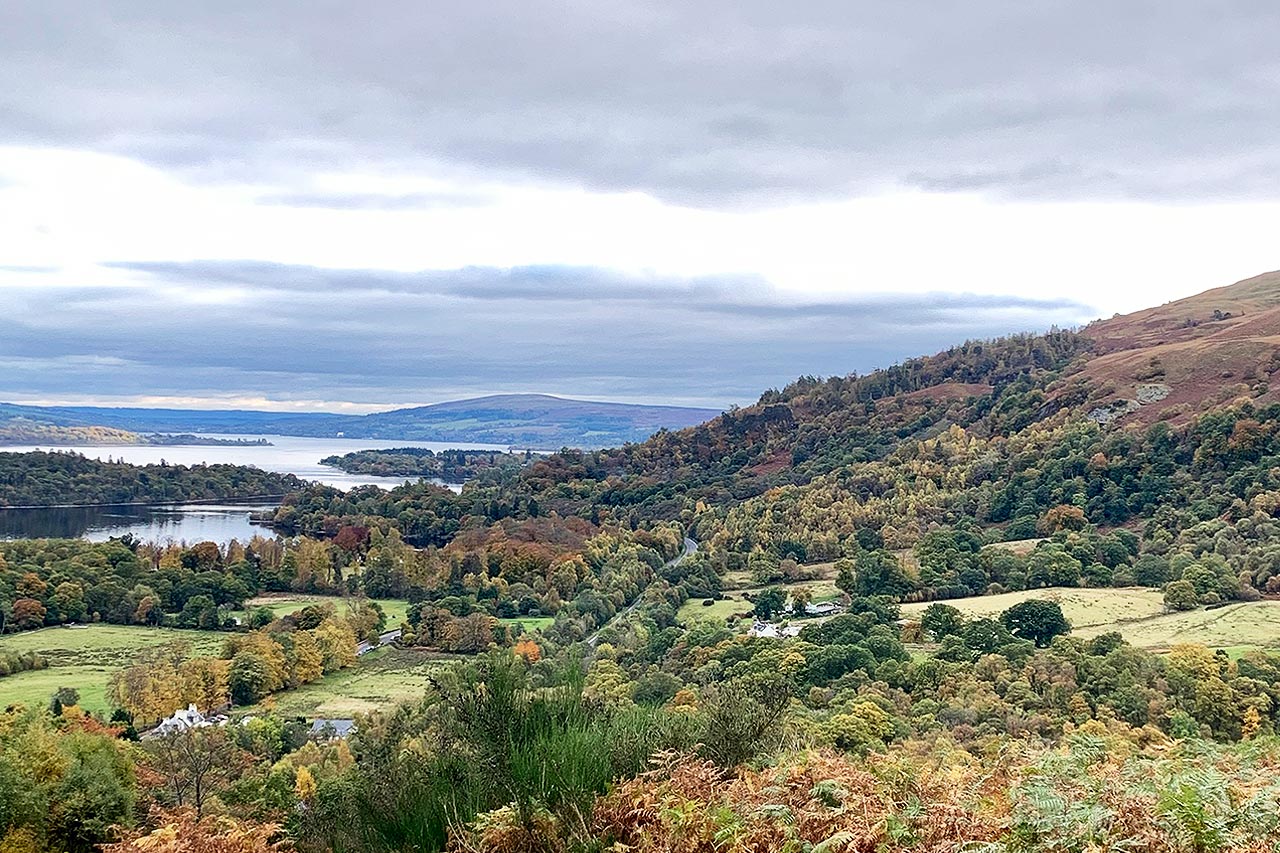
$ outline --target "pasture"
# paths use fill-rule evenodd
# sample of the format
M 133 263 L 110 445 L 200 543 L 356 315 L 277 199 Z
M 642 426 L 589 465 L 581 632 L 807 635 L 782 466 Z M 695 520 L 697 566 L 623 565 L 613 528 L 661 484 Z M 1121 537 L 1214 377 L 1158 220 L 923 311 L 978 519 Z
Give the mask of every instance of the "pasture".
M 353 667 L 334 673 L 307 685 L 275 694 L 259 705 L 245 709 L 248 713 L 270 709 L 284 716 L 343 718 L 387 707 L 400 702 L 421 699 L 429 687 L 431 674 L 454 657 L 417 649 L 387 647 L 367 654 Z
M 247 617 L 248 612 L 264 606 L 271 610 L 277 618 L 291 614 L 313 604 L 332 604 L 340 615 L 345 612 L 347 600 L 342 597 L 295 593 L 273 593 L 255 597 L 246 601 L 244 611 L 239 614 L 242 619 Z M 386 616 L 388 629 L 398 627 L 400 623 L 407 620 L 408 601 L 399 599 L 369 599 L 381 606 Z
M 697 620 L 717 620 L 723 623 L 731 616 L 738 613 L 750 613 L 752 609 L 752 604 L 735 596 L 731 598 L 727 596 L 723 599 L 719 600 L 708 606 L 702 606 L 703 599 L 697 598 L 691 598 L 680 607 L 677 613 L 677 621 L 686 626 Z
M 19 702 L 29 705 L 43 705 L 58 687 L 73 687 L 80 691 L 82 707 L 92 711 L 109 711 L 105 690 L 113 672 L 133 664 L 139 651 L 169 643 L 182 642 L 189 644 L 189 653 L 193 655 L 217 654 L 226 635 L 215 632 L 98 624 L 73 627 L 50 627 L 0 637 L 0 648 L 15 652 L 36 651 L 48 661 L 49 669 L 21 672 L 0 679 L 0 707 Z
M 1014 605 L 1027 600 L 1038 599 L 1052 600 L 1058 603 L 1075 631 L 1098 626 L 1105 630 L 1120 630 L 1119 624 L 1154 617 L 1164 612 L 1163 597 L 1159 590 L 1139 587 L 1121 588 L 1045 588 L 950 600 L 939 602 L 955 607 L 970 617 L 995 617 Z M 903 618 L 917 619 L 932 602 L 914 602 L 901 605 Z
M 743 570 L 733 570 L 725 573 L 723 580 L 723 598 L 708 606 L 703 606 L 701 598 L 690 598 L 678 611 L 677 620 L 680 624 L 687 625 L 696 620 L 713 620 L 725 623 L 733 614 L 751 613 L 753 606 L 746 596 L 753 596 L 766 589 L 777 587 L 789 595 L 802 588 L 808 591 L 812 602 L 817 603 L 839 599 L 842 594 L 835 584 L 836 571 L 834 562 L 801 565 L 800 569 L 809 577 L 805 580 L 783 581 L 762 585 L 756 583 L 750 572 Z
M 1196 643 L 1225 650 L 1236 655 L 1255 649 L 1280 649 L 1280 601 L 1260 601 L 1248 603 L 1241 602 L 1214 609 L 1167 613 L 1133 623 L 1111 626 L 1109 630 L 1117 630 L 1133 645 L 1156 651 L 1165 650 L 1179 643 Z M 1088 637 L 1107 630 L 1107 626 L 1087 626 L 1076 633 Z
M 1015 604 L 1029 599 L 1046 599 L 1058 602 L 1073 627 L 1073 635 L 1087 639 L 1111 631 L 1119 632 L 1131 645 L 1153 651 L 1162 651 L 1181 643 L 1194 643 L 1226 650 L 1235 656 L 1254 649 L 1280 649 L 1280 601 L 1241 602 L 1214 609 L 1200 609 L 1183 612 L 1165 612 L 1161 591 L 1154 589 L 1133 587 L 1120 589 L 1098 588 L 1055 588 L 1031 590 L 944 601 L 971 617 L 994 617 Z M 902 604 L 903 617 L 918 619 L 930 602 Z
M 80 691 L 82 707 L 91 711 L 108 712 L 107 687 L 113 673 L 134 663 L 139 651 L 174 642 L 188 643 L 190 655 L 217 655 L 227 634 L 220 632 L 99 624 L 70 627 L 54 627 L 0 636 L 0 649 L 16 652 L 36 651 L 48 661 L 50 667 L 0 678 L 0 708 L 15 703 L 43 706 L 58 687 L 73 687 Z M 426 686 L 426 673 L 439 666 L 444 656 L 416 650 L 384 649 L 361 658 L 356 666 L 299 689 L 276 695 L 279 708 L 288 713 L 342 716 L 421 696 Z M 342 598 L 297 594 L 259 596 L 246 603 L 248 609 L 266 605 L 278 618 L 315 603 L 332 603 L 341 614 L 346 607 Z M 406 620 L 408 601 L 375 598 L 386 614 L 389 630 Z M 555 621 L 549 617 L 522 617 L 499 620 L 512 627 L 519 625 L 527 632 L 543 630 Z

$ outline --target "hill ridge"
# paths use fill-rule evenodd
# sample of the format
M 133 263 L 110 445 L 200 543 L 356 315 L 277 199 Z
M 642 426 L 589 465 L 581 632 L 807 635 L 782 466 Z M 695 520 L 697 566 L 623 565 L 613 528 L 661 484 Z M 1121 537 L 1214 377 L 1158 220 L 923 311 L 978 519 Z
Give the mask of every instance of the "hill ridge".
M 668 405 L 652 405 L 576 399 L 544 394 L 514 394 L 491 395 L 359 415 L 327 413 L 288 413 L 241 409 L 219 410 L 82 406 L 42 407 L 0 403 L 0 423 L 22 417 L 54 426 L 73 427 L 99 426 L 141 432 L 191 432 L 241 434 L 263 433 L 312 437 L 332 437 L 340 433 L 349 438 L 359 438 L 518 445 L 546 449 L 564 446 L 597 447 L 643 440 L 662 428 L 678 429 L 708 420 L 720 413 L 715 409 Z

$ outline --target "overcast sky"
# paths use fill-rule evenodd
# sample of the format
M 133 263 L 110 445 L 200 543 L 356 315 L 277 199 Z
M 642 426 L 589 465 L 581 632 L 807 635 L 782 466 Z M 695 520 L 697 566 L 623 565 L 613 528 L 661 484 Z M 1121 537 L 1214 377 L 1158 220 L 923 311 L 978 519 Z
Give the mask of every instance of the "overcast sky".
M 1280 4 L 1257 2 L 792 2 L 744 0 L 435 2 L 4 0 L 0 19 L 0 400 L 362 410 L 497 392 L 537 391 L 589 398 L 719 405 L 747 402 L 798 375 L 859 372 L 976 337 L 1070 325 L 1176 298 L 1280 267 Z

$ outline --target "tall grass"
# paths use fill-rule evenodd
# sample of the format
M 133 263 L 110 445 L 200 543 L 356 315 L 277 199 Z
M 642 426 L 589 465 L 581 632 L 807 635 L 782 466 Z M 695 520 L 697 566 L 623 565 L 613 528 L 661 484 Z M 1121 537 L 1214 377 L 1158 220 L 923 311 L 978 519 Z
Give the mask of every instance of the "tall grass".
M 338 850 L 442 850 L 452 830 L 470 823 L 482 813 L 509 806 L 508 820 L 533 838 L 551 822 L 566 832 L 579 835 L 588 831 L 593 801 L 614 779 L 636 775 L 655 751 L 692 748 L 700 732 L 696 719 L 656 709 L 611 710 L 584 701 L 582 673 L 573 667 L 557 673 L 551 686 L 533 686 L 525 663 L 508 653 L 495 653 L 452 675 L 433 700 L 416 708 L 402 709 L 384 721 L 372 721 L 356 742 L 360 768 L 319 795 L 316 808 L 305 820 L 317 846 Z

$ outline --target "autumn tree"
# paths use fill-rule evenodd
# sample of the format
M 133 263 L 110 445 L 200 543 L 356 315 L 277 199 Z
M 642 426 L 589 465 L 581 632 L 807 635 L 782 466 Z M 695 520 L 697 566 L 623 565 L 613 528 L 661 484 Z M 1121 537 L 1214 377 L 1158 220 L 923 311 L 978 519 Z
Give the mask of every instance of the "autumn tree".
M 201 819 L 208 800 L 234 779 L 242 769 L 245 757 L 220 726 L 204 726 L 173 731 L 144 742 L 149 765 L 165 779 L 167 789 L 176 805 L 193 807 L 197 821 Z
M 329 618 L 316 627 L 313 632 L 316 643 L 322 655 L 322 665 L 324 673 L 330 673 L 355 663 L 357 639 L 354 631 L 346 622 L 335 618 Z
M 494 641 L 494 625 L 496 620 L 486 614 L 475 613 L 468 616 L 450 620 L 446 632 L 445 646 L 448 650 L 465 653 L 478 653 L 486 650 Z
M 541 650 L 538 644 L 531 639 L 525 638 L 515 644 L 513 648 L 513 652 L 530 664 L 538 662 L 541 658 Z
M 1080 507 L 1069 504 L 1062 504 L 1051 508 L 1044 513 L 1037 526 L 1039 532 L 1043 535 L 1051 535 L 1061 530 L 1076 531 L 1083 530 L 1087 525 L 1087 519 L 1084 512 Z
M 43 604 L 32 598 L 23 597 L 16 600 L 12 606 L 12 624 L 20 630 L 37 628 L 43 625 L 47 610 Z
M 803 616 L 807 614 L 807 609 L 812 602 L 812 593 L 807 587 L 799 587 L 794 590 L 792 594 L 791 612 L 797 616 Z
M 297 631 L 290 636 L 291 644 L 287 661 L 289 669 L 288 683 L 292 688 L 314 681 L 324 675 L 324 654 L 311 631 Z
M 114 706 L 127 712 L 141 724 L 156 722 L 191 703 L 206 712 L 225 705 L 230 696 L 228 661 L 211 657 L 188 657 L 189 647 L 186 643 L 176 643 L 149 651 L 139 663 L 116 672 L 109 681 L 108 696 Z

